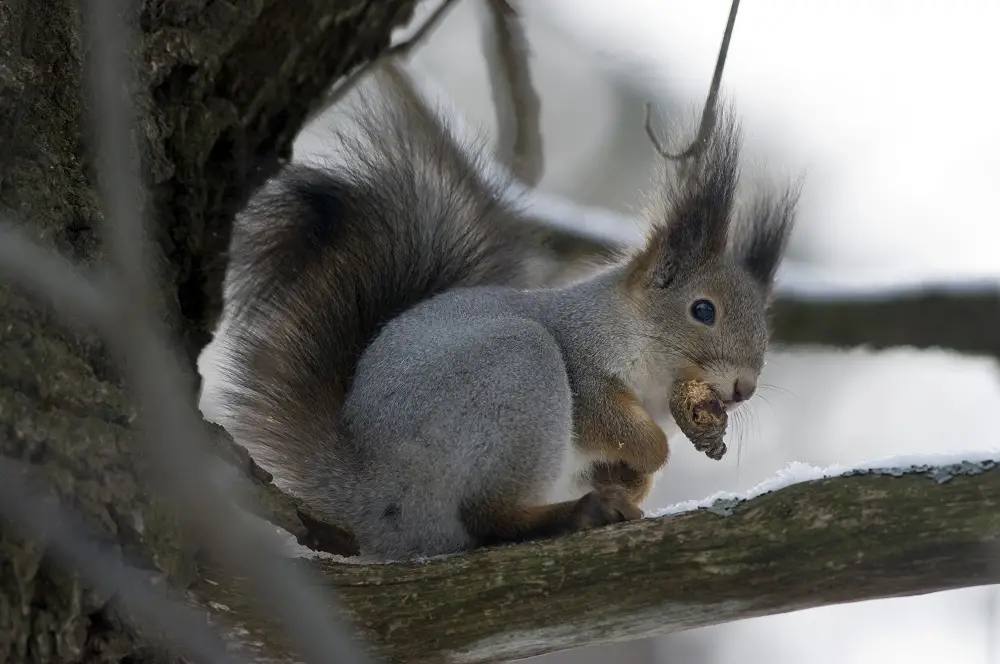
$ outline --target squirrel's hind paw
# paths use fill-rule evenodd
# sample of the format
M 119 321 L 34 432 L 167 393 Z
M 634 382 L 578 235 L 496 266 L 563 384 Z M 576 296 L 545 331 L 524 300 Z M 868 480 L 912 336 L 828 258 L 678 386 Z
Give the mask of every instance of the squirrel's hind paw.
M 643 518 L 643 513 L 641 509 L 631 502 L 627 493 L 623 488 L 615 486 L 610 486 L 597 489 L 586 494 L 577 501 L 572 513 L 573 529 L 582 530 Z

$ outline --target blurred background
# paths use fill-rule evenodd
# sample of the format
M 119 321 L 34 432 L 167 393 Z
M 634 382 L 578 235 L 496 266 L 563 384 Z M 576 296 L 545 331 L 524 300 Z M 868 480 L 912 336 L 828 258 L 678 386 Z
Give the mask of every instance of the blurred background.
M 743 123 L 747 176 L 805 177 L 800 213 L 781 287 L 809 284 L 858 290 L 895 284 L 1000 282 L 1000 122 L 1000 87 L 998 83 L 1000 4 L 992 0 L 943 2 L 893 1 L 746 0 L 740 7 L 722 85 Z M 616 213 L 623 224 L 634 224 L 657 159 L 643 128 L 645 102 L 654 102 L 662 126 L 688 128 L 677 137 L 686 141 L 704 102 L 729 6 L 729 1 L 605 0 L 539 0 L 517 3 L 532 53 L 531 74 L 540 99 L 545 171 L 538 189 L 559 198 Z M 644 508 L 653 510 L 720 491 L 744 491 L 796 460 L 818 465 L 857 464 L 895 455 L 1000 450 L 1000 373 L 996 359 L 938 350 L 839 350 L 776 347 L 761 379 L 764 387 L 730 438 L 739 449 L 712 463 L 679 437 L 672 440 L 672 460 Z M 543 662 L 817 663 L 948 662 L 1000 664 L 1000 591 L 987 587 L 917 597 L 852 604 L 745 621 L 626 644 L 614 644 L 537 658 Z M 460 0 L 408 60 L 411 73 L 455 108 L 463 123 L 490 137 L 497 129 L 482 41 L 490 22 L 481 0 Z M 322 154 L 330 120 L 321 116 L 300 135 L 295 158 Z M 421 5 L 415 24 L 433 8 L 434 2 Z

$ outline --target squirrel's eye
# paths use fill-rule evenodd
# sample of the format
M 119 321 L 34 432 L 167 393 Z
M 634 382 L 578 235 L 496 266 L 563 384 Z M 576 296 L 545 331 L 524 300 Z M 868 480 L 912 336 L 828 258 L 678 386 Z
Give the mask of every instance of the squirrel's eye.
M 716 313 L 714 304 L 708 300 L 700 299 L 694 302 L 691 306 L 691 315 L 698 321 L 706 325 L 712 325 L 715 321 Z

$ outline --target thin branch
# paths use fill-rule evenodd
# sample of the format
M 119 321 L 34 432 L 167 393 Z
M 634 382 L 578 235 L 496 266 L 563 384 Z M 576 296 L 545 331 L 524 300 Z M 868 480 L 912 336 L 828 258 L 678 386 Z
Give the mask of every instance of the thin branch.
M 851 601 L 903 596 L 999 582 L 1000 510 L 1000 468 L 994 460 L 939 467 L 893 468 L 801 483 L 744 501 L 720 501 L 706 509 L 603 528 L 554 539 L 408 563 L 361 565 L 314 561 L 377 650 L 389 660 L 415 664 L 444 661 L 495 662 L 603 642 L 633 639 L 747 618 Z M 226 604 L 256 639 L 272 641 L 267 623 L 245 613 L 241 588 L 224 582 L 195 587 L 195 595 Z
M 645 115 L 644 128 L 651 143 L 658 154 L 665 159 L 674 159 L 661 141 L 654 127 L 652 118 L 653 114 L 653 106 L 651 102 L 645 102 Z
M 507 0 L 485 0 L 492 20 L 484 35 L 483 44 L 489 71 L 492 94 L 497 120 L 500 161 L 506 164 L 514 177 L 530 187 L 536 185 L 541 178 L 544 168 L 543 142 L 540 125 L 540 99 L 532 83 L 529 62 L 529 47 L 519 15 Z
M 646 111 L 645 130 L 657 152 L 665 159 L 677 161 L 699 156 L 714 131 L 717 119 L 717 112 L 718 96 L 730 42 L 735 23 L 739 4 L 739 0 L 732 0 L 726 26 L 720 47 L 708 95 L 704 107 L 697 135 L 690 145 L 684 150 L 675 154 L 668 152 L 661 143 L 651 123 L 651 104 L 646 103 Z
M 106 595 L 117 597 L 129 614 L 151 632 L 162 634 L 180 653 L 204 662 L 232 663 L 236 661 L 226 650 L 226 644 L 210 626 L 208 615 L 185 604 L 181 598 L 170 595 L 159 580 L 149 573 L 125 566 L 114 553 L 103 550 L 96 544 L 97 538 L 51 496 L 32 487 L 29 465 L 0 456 L 0 515 L 15 525 L 26 535 L 45 544 L 61 563 L 79 573 L 89 585 Z
M 307 124 L 324 111 L 337 103 L 361 81 L 364 77 L 386 61 L 397 57 L 404 58 L 409 55 L 410 51 L 424 39 L 437 27 L 454 4 L 456 0 L 442 0 L 432 13 L 410 37 L 387 48 L 376 58 L 368 60 L 358 66 L 327 92 L 307 118 L 304 124 Z

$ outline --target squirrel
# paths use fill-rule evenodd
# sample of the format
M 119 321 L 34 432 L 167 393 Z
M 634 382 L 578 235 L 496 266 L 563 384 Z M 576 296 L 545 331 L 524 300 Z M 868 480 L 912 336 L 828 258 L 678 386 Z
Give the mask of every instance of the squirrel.
M 641 518 L 640 505 L 669 456 L 667 437 L 637 393 L 640 383 L 698 379 L 709 383 L 729 408 L 752 396 L 768 343 L 766 312 L 775 272 L 792 226 L 796 195 L 790 190 L 760 195 L 754 204 L 736 209 L 740 131 L 728 113 L 682 177 L 663 175 L 655 191 L 646 245 L 581 281 L 558 287 L 527 287 L 525 259 L 532 240 L 496 173 L 487 173 L 481 153 L 460 141 L 443 120 L 401 96 L 388 96 L 357 111 L 352 132 L 341 132 L 340 162 L 322 167 L 289 163 L 257 192 L 234 222 L 224 286 L 224 317 L 215 337 L 217 378 L 204 381 L 202 404 L 284 488 L 336 523 L 350 527 L 361 553 L 389 560 L 454 552 L 485 544 L 527 540 Z

